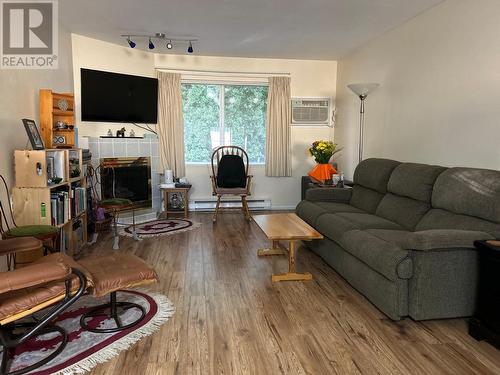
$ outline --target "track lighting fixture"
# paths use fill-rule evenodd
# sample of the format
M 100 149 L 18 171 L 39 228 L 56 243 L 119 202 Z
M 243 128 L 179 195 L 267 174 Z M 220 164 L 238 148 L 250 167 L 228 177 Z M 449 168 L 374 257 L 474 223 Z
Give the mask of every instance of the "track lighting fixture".
M 155 49 L 155 44 L 152 42 L 155 40 L 159 40 L 163 44 L 166 40 L 166 44 L 164 44 L 168 50 L 174 49 L 174 42 L 176 46 L 179 44 L 186 43 L 188 44 L 187 53 L 191 54 L 194 52 L 193 43 L 199 40 L 195 38 L 172 38 L 163 33 L 156 33 L 154 34 L 130 34 L 120 35 L 125 38 L 130 48 L 135 48 L 137 44 L 130 38 L 139 39 L 148 39 L 148 46 L 149 50 Z
M 127 41 L 129 45 L 131 48 L 135 48 L 136 47 L 136 43 L 131 40 L 130 37 L 127 37 Z

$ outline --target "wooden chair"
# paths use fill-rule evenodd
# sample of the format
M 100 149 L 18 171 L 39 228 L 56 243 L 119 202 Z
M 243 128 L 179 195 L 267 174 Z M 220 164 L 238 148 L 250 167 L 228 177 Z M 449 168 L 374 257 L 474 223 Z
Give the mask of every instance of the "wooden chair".
M 248 206 L 247 197 L 251 194 L 250 190 L 252 175 L 248 175 L 249 167 L 249 160 L 248 155 L 244 149 L 238 146 L 220 146 L 213 151 L 211 159 L 212 175 L 210 176 L 212 183 L 213 195 L 217 197 L 216 206 L 212 221 L 216 222 L 220 206 L 221 198 L 225 195 L 241 196 L 242 210 L 246 219 L 250 221 L 251 217 Z M 237 178 L 241 181 L 229 184 L 224 184 L 224 175 L 231 174 L 229 165 L 236 167 L 237 174 L 244 174 L 241 178 Z M 229 164 L 224 161 L 232 160 Z
M 113 198 L 102 199 L 97 185 L 101 185 L 101 177 L 107 173 L 111 173 L 114 180 L 114 169 L 112 164 L 106 163 L 101 163 L 96 169 L 89 165 L 87 174 L 90 185 L 92 189 L 93 201 L 93 206 L 96 208 L 104 208 L 107 214 L 111 215 L 112 219 L 113 239 L 113 250 L 119 250 L 118 218 L 121 212 L 128 211 L 132 211 L 133 225 L 132 223 L 133 231 L 132 235 L 135 240 L 139 240 L 139 238 L 135 232 L 135 212 L 136 206 L 130 199 L 115 197 L 114 184 L 113 185 Z M 96 243 L 98 232 L 95 232 L 90 244 Z
M 4 192 L 8 201 L 6 207 L 0 199 L 0 232 L 3 239 L 26 237 L 34 237 L 42 241 L 44 245 L 44 254 L 51 253 L 57 251 L 57 242 L 59 235 L 59 228 L 55 226 L 38 224 L 32 225 L 17 225 L 14 219 L 12 209 L 10 202 L 10 192 L 8 186 L 4 177 L 0 174 L 0 178 L 3 183 Z M 11 253 L 7 255 L 8 270 L 15 268 L 15 263 L 16 257 L 15 253 Z

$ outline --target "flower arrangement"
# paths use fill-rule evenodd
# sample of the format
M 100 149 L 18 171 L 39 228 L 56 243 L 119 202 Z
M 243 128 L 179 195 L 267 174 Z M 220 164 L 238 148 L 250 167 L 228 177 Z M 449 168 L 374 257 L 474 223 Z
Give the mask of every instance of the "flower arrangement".
M 327 164 L 333 155 L 341 150 L 337 148 L 337 144 L 332 141 L 319 140 L 312 143 L 311 147 L 308 150 L 310 155 L 314 157 L 316 163 L 321 164 Z

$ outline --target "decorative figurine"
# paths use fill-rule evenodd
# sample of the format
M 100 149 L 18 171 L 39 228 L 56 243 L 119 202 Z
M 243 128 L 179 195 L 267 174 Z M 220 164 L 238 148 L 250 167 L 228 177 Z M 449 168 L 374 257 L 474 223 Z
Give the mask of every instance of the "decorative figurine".
M 123 127 L 119 130 L 117 130 L 116 135 L 117 138 L 121 137 L 124 138 L 125 136 L 125 131 L 126 131 L 125 127 Z
M 113 135 L 113 134 L 111 130 L 112 129 L 108 129 L 107 136 L 112 137 Z
M 131 129 L 130 132 L 129 137 L 135 137 L 135 134 L 134 129 Z

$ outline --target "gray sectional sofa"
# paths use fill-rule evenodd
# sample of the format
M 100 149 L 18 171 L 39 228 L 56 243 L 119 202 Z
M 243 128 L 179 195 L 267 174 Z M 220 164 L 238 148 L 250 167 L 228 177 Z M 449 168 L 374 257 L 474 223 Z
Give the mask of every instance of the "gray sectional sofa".
M 474 310 L 478 271 L 477 253 L 473 246 L 473 240 L 500 238 L 500 171 L 468 168 L 446 168 L 438 166 L 400 162 L 384 159 L 367 159 L 360 163 L 354 172 L 354 185 L 352 189 L 312 189 L 307 191 L 306 198 L 296 208 L 297 214 L 324 235 L 325 239 L 309 242 L 308 246 L 390 318 L 398 320 L 408 316 L 417 320 L 471 316 Z

